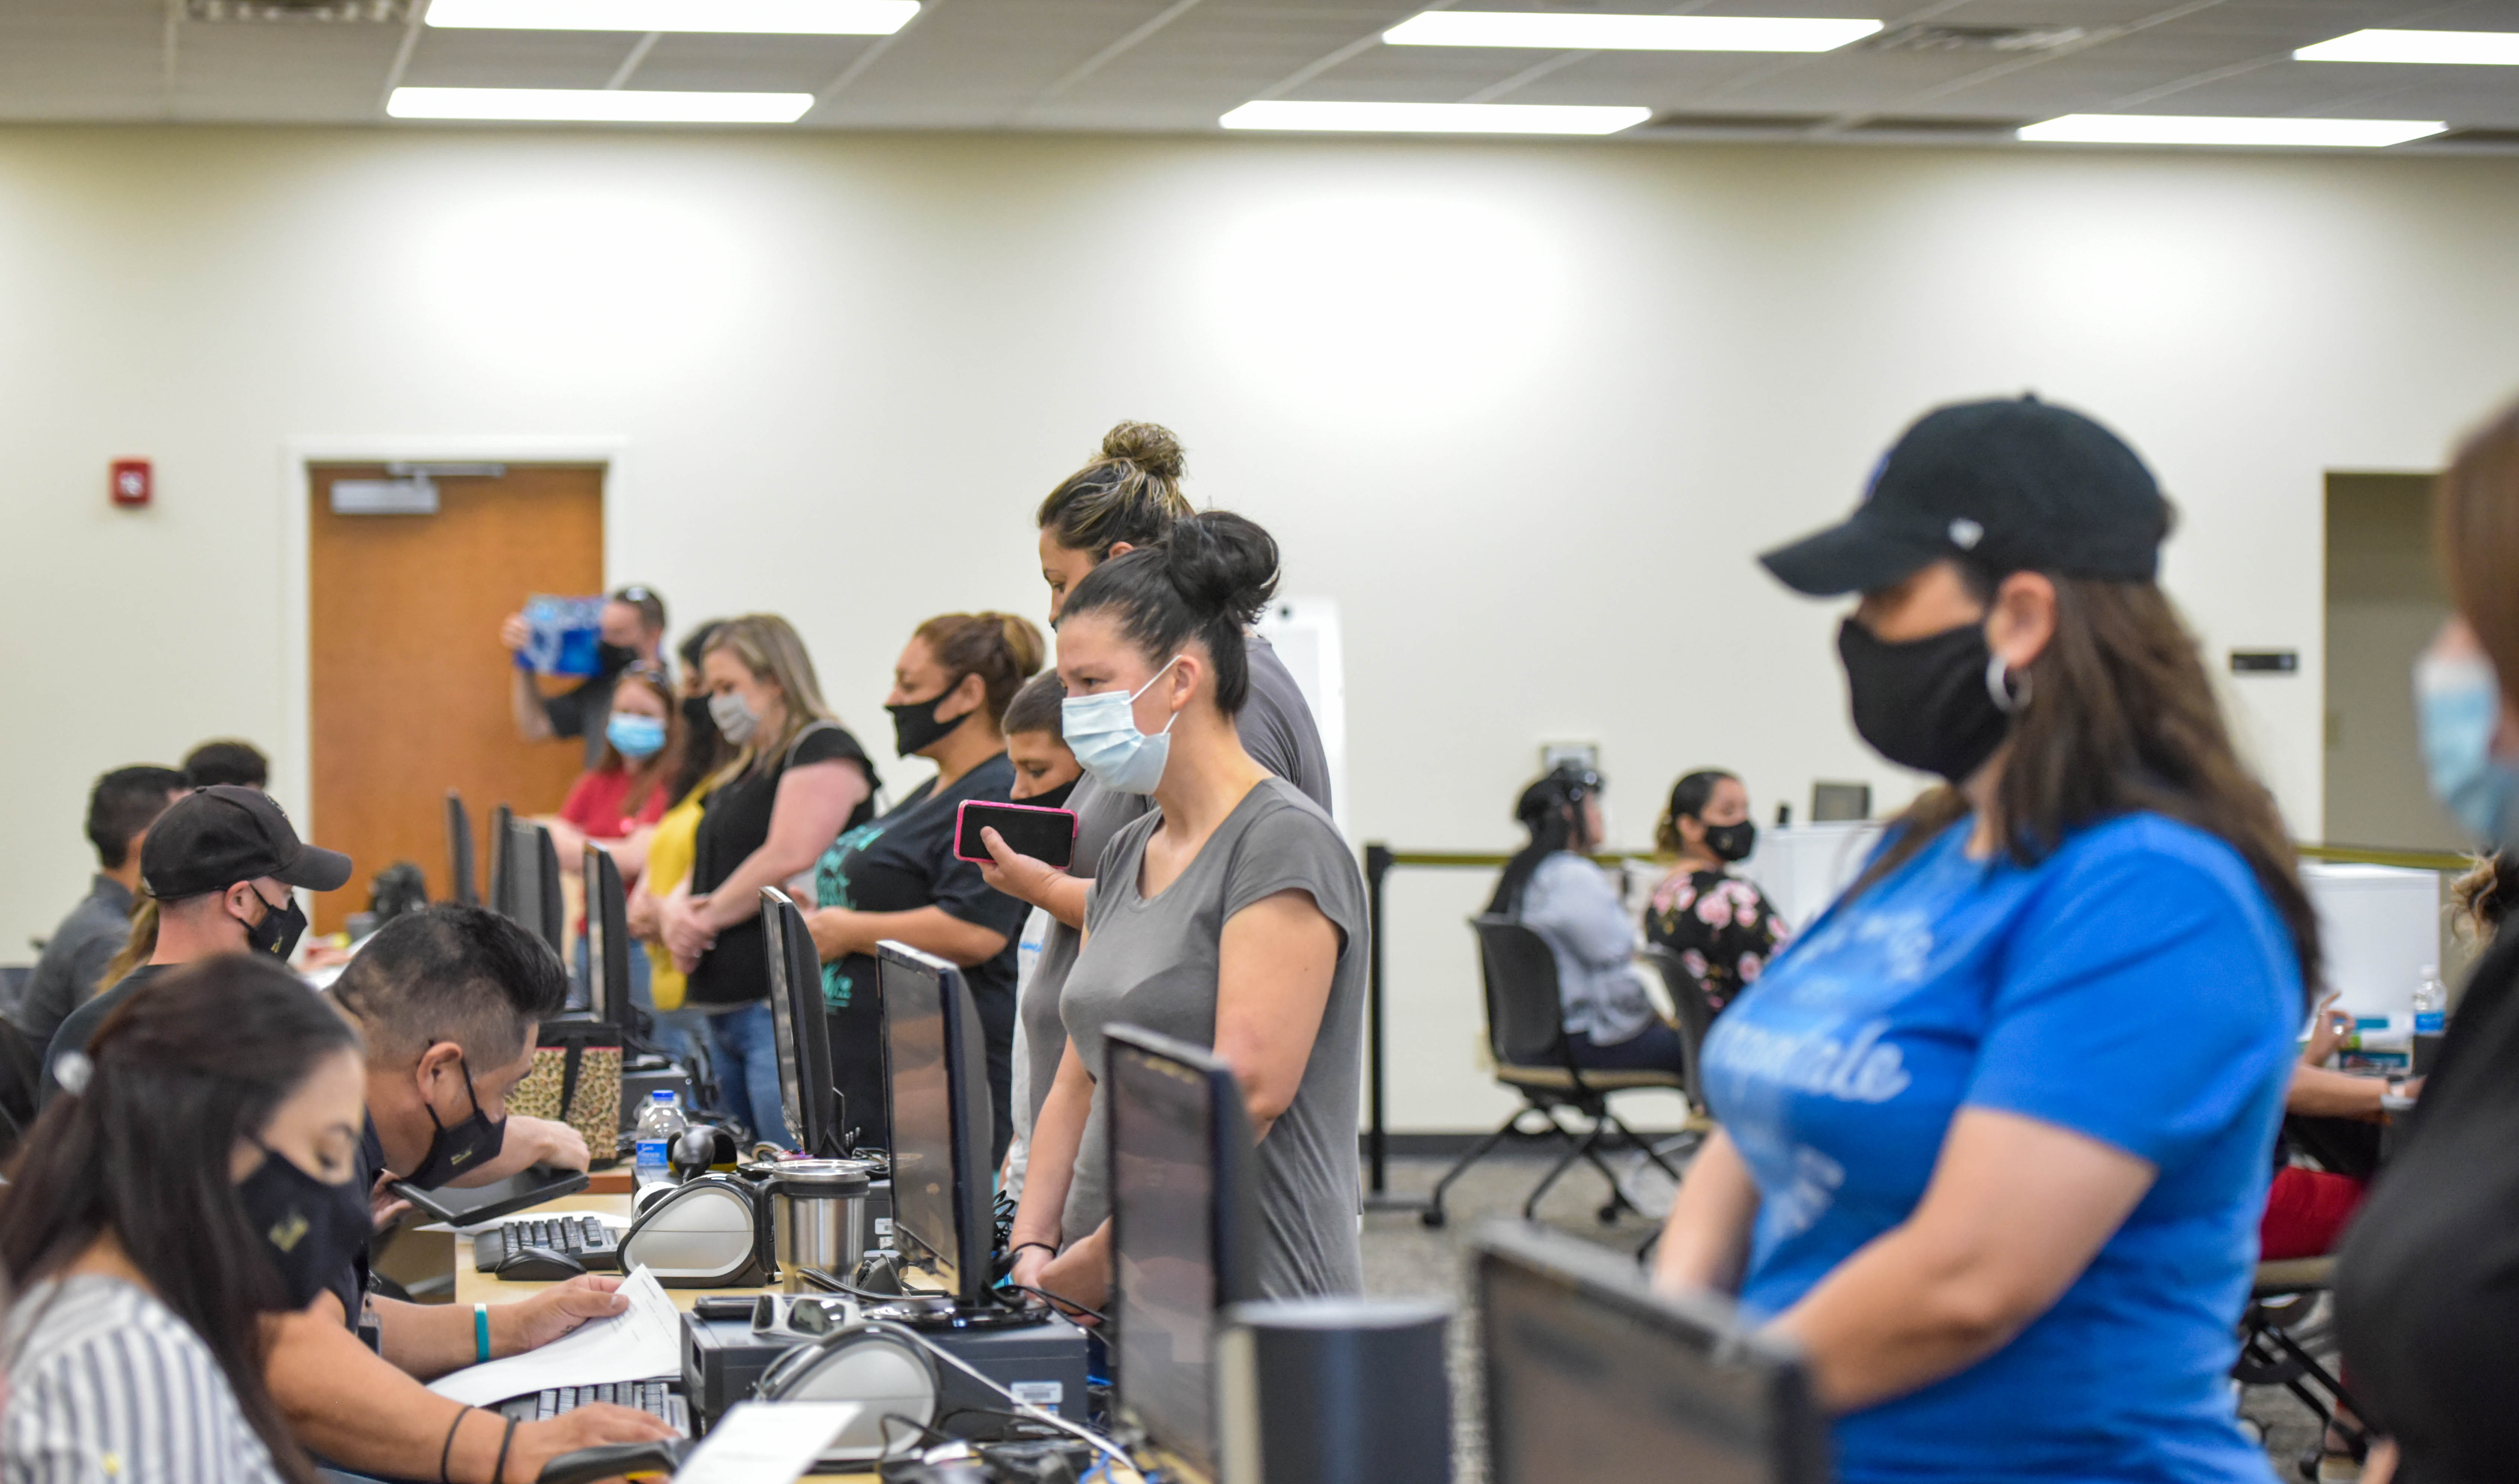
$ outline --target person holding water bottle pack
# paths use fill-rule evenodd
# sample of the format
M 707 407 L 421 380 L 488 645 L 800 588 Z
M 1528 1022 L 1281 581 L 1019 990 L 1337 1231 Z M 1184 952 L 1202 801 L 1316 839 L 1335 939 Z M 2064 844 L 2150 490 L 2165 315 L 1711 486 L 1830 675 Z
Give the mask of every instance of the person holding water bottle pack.
M 1721 1122 L 1679 1188 L 1655 1262 L 1660 1288 L 1731 1289 L 1800 1349 L 1834 1424 L 1837 1476 L 1864 1481 L 2097 1478 L 2265 1483 L 2265 1455 L 2239 1428 L 2229 1386 L 2296 1029 L 2320 964 L 2317 923 L 2272 796 L 2237 761 L 2196 645 L 2154 578 L 2171 510 L 2135 451 L 2088 416 L 2028 398 L 1940 409 L 1907 430 L 1850 519 L 1762 559 L 1787 586 L 1811 595 L 1861 594 L 1837 634 L 1856 731 L 1888 761 L 1943 778 L 1899 819 L 1852 887 L 1719 1018 L 1704 1046 L 1705 1092 Z

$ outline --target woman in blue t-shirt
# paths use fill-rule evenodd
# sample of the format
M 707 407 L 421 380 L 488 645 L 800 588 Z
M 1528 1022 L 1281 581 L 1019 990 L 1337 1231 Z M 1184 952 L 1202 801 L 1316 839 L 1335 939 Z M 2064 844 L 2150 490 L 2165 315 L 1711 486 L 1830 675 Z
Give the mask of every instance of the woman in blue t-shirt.
M 2134 451 L 2081 415 L 2028 399 L 1942 409 L 1909 429 L 1847 522 L 1763 558 L 1778 578 L 1807 594 L 1863 594 L 1838 635 L 1857 731 L 1885 758 L 1948 780 L 1912 807 L 1859 881 L 1723 1015 L 1704 1047 L 1705 1093 L 1724 1125 L 1691 1168 L 1664 1230 L 1656 1276 L 1665 1288 L 1731 1288 L 1804 1350 L 1819 1396 L 1833 1411 L 1842 1479 L 2267 1480 L 2268 1462 L 2238 1428 L 2229 1381 L 2305 985 L 2318 980 L 2317 929 L 2274 801 L 2236 761 L 2199 656 L 2153 576 L 2169 508 Z

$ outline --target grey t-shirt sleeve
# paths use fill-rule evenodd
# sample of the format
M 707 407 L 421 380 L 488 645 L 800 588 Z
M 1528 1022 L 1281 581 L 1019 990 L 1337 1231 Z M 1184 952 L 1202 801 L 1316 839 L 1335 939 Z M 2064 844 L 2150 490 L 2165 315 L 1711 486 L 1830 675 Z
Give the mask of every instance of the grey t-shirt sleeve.
M 1293 785 L 1328 812 L 1333 807 L 1328 763 L 1316 720 L 1295 679 L 1267 640 L 1253 635 L 1246 641 L 1250 690 L 1235 726 L 1246 751 L 1262 766 Z
M 1223 902 L 1223 917 L 1228 920 L 1250 906 L 1286 891 L 1304 891 L 1340 932 L 1342 950 L 1362 933 L 1361 903 L 1352 888 L 1357 867 L 1346 844 L 1328 820 L 1291 806 L 1280 806 L 1254 822 L 1237 846 L 1236 862 Z

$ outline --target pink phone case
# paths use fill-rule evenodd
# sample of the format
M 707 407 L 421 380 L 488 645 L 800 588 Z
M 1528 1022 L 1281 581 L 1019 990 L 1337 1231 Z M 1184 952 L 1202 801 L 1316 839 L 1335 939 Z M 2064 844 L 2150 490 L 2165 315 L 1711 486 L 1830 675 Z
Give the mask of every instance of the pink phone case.
M 1070 863 L 1073 858 L 1073 844 L 1078 828 L 1077 816 L 1072 810 L 991 801 L 965 800 L 957 807 L 954 835 L 956 857 L 980 864 L 994 864 L 994 859 L 984 850 L 977 855 L 964 853 L 960 848 L 964 836 L 967 813 L 975 805 L 989 810 L 1009 809 L 1039 814 L 1062 816 L 1067 822 L 1070 845 Z

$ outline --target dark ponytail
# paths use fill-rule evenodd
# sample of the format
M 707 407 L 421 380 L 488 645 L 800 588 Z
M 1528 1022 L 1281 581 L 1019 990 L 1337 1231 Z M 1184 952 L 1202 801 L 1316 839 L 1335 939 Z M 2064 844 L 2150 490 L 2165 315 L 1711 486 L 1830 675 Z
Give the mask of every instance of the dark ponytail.
M 1528 883 L 1543 860 L 1560 851 L 1584 849 L 1597 843 L 1583 839 L 1581 824 L 1584 801 L 1604 788 L 1604 781 L 1598 773 L 1577 764 L 1563 763 L 1526 787 L 1516 803 L 1516 817 L 1529 833 L 1529 842 L 1507 861 L 1485 910 L 1490 915 L 1517 916 Z
M 219 1366 L 243 1415 L 285 1480 L 312 1484 L 314 1471 L 265 1384 L 263 1316 L 282 1308 L 283 1279 L 245 1214 L 229 1170 L 238 1140 L 256 1135 L 324 1058 L 359 1048 L 357 1033 L 330 1004 L 269 957 L 240 953 L 217 956 L 164 973 L 115 1007 L 85 1050 L 92 1063 L 85 1086 L 53 1098 L 22 1142 L 0 1208 L 0 1264 L 21 1289 L 53 1276 L 109 1230 L 165 1306 L 194 1331 Z
M 1123 632 L 1153 664 L 1166 663 L 1193 638 L 1205 646 L 1215 674 L 1215 701 L 1225 717 L 1238 715 L 1249 695 L 1249 672 L 1244 631 L 1263 610 L 1278 583 L 1279 553 L 1274 540 L 1258 524 L 1230 511 L 1208 511 L 1180 518 L 1161 542 L 1128 552 L 1098 565 L 1068 596 L 1059 623 L 1104 607 L 1117 613 Z

